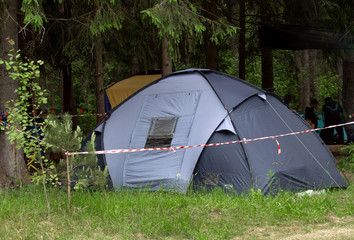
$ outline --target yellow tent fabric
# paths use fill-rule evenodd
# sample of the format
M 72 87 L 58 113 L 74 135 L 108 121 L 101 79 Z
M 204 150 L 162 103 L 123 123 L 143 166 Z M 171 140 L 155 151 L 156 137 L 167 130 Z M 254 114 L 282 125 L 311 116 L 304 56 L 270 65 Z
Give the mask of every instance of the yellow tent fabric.
M 111 105 L 111 108 L 113 108 L 119 104 L 127 98 L 138 90 L 142 88 L 152 82 L 162 77 L 162 75 L 160 74 L 154 74 L 150 75 L 135 75 L 133 76 L 118 82 L 111 86 L 106 89 L 106 93 Z

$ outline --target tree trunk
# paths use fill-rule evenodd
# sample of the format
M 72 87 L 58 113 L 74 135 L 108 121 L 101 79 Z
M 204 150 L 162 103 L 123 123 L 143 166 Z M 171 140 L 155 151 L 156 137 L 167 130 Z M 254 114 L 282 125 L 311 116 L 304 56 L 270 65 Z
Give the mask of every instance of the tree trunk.
M 75 101 L 72 77 L 72 71 L 71 64 L 67 64 L 62 67 L 63 79 L 63 108 L 64 112 L 68 112 L 69 114 L 73 115 L 77 114 L 76 103 Z M 73 127 L 75 130 L 78 122 L 76 117 L 72 117 L 73 123 Z
M 305 50 L 301 51 L 294 51 L 294 56 L 295 64 L 298 80 L 298 111 L 300 112 L 304 112 L 306 107 L 309 104 L 310 100 L 310 84 L 308 70 L 309 72 L 309 52 L 308 50 Z
M 73 97 L 72 78 L 71 66 L 69 63 L 68 65 L 64 65 L 62 68 L 63 76 L 63 108 L 64 112 L 68 112 L 72 114 L 73 113 L 73 109 L 72 102 L 73 104 L 72 95 Z
M 313 49 L 309 49 L 309 65 L 310 63 L 309 73 L 311 77 L 311 94 L 312 98 L 319 99 L 319 70 L 317 54 L 317 50 Z
M 245 79 L 246 69 L 245 62 L 246 58 L 246 54 L 245 50 L 246 46 L 245 31 L 246 26 L 245 23 L 245 14 L 246 10 L 245 5 L 245 0 L 241 0 L 239 4 L 240 4 L 240 15 L 239 19 L 240 23 L 239 38 L 239 78 L 244 79 Z
M 72 76 L 72 66 L 70 60 L 64 57 L 61 60 L 63 63 L 61 67 L 62 68 L 63 86 L 63 111 L 69 113 L 73 115 L 77 114 L 76 104 L 73 85 Z M 71 19 L 72 3 L 71 1 L 63 1 L 59 6 L 59 11 L 62 18 L 67 19 Z M 62 37 L 61 42 L 62 46 L 66 46 L 69 41 L 68 34 L 62 34 L 61 37 Z M 77 125 L 78 121 L 77 117 L 72 117 L 74 130 Z M 68 27 L 68 22 L 64 22 L 65 29 Z
M 204 43 L 206 59 L 206 68 L 209 69 L 215 70 L 219 70 L 218 63 L 218 52 L 217 45 L 213 42 L 210 40 L 211 34 L 206 32 L 204 35 Z
M 207 28 L 207 29 L 204 33 L 204 46 L 206 58 L 206 68 L 209 69 L 215 70 L 219 70 L 218 63 L 218 50 L 217 46 L 215 42 L 211 41 L 212 32 Z M 212 20 L 216 20 L 217 13 L 216 12 L 217 8 L 217 4 L 216 1 L 206 0 L 204 0 L 203 3 L 204 13 L 205 17 L 206 17 Z
M 134 48 L 132 52 L 134 54 L 131 57 L 131 74 L 133 75 L 139 73 L 139 61 L 136 54 L 137 54 L 135 48 Z
M 102 59 L 103 52 L 102 39 L 100 34 L 97 38 L 97 40 L 95 48 L 95 66 L 96 64 L 95 73 L 96 93 L 96 112 L 100 114 L 105 112 L 104 99 L 104 89 L 103 68 L 103 57 Z
M 58 73 L 59 78 L 57 84 L 58 82 L 58 90 L 60 101 L 60 113 L 64 108 L 64 82 L 63 71 L 59 69 L 57 75 Z
M 339 87 L 338 92 L 338 100 L 339 102 L 343 102 L 343 96 L 342 92 L 343 86 L 343 59 L 341 57 L 337 57 L 337 66 L 338 82 Z
M 274 92 L 273 73 L 273 54 L 272 49 L 268 48 L 261 48 L 262 69 L 262 88 L 271 92 Z M 260 4 L 260 9 L 261 19 L 262 23 L 266 23 L 271 22 L 270 11 L 264 0 Z
M 54 81 L 53 77 L 53 73 L 52 72 L 48 72 L 48 76 L 47 74 L 48 80 L 48 95 L 51 96 L 55 96 L 55 85 L 53 81 Z M 55 98 L 53 97 L 48 97 L 48 104 L 49 110 L 48 108 L 48 113 L 50 113 L 50 109 L 54 109 L 55 107 Z
M 140 67 L 139 60 L 137 56 L 137 45 L 135 44 L 132 45 L 131 54 L 131 75 L 134 75 L 140 72 Z M 137 3 L 134 1 L 130 2 L 133 4 L 129 5 L 128 3 L 127 7 L 129 14 L 130 12 L 130 16 L 132 19 L 136 19 L 137 11 Z
M 347 51 L 345 59 L 343 61 L 343 107 L 347 114 L 354 114 L 354 99 L 353 95 L 354 91 L 354 54 L 353 50 L 352 52 Z
M 29 177 L 24 158 L 23 151 L 16 149 L 9 141 L 4 131 L 0 130 L 0 187 L 11 185 L 19 182 L 28 181 Z M 2 14 L 2 21 L 0 24 L 0 58 L 6 59 L 10 49 L 10 45 L 5 38 L 9 38 L 15 41 L 14 49 L 18 49 L 18 39 L 17 16 L 16 17 L 18 1 L 12 0 L 5 0 Z M 18 83 L 10 78 L 5 68 L 1 65 L 0 68 L 0 110 L 4 112 L 6 102 L 17 98 L 18 96 L 14 92 L 18 87 Z
M 162 42 L 162 76 L 168 75 L 168 74 L 172 73 L 172 60 L 169 53 L 168 48 L 168 41 L 166 37 L 163 37 Z
M 273 59 L 272 49 L 268 48 L 263 48 L 261 49 L 262 61 L 262 88 L 271 92 L 274 92 L 273 75 Z

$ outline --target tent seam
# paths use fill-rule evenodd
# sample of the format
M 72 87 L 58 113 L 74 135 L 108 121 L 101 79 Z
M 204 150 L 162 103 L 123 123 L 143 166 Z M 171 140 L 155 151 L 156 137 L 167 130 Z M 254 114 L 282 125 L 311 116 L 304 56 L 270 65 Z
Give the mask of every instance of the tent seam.
M 237 133 L 237 137 L 241 140 L 241 136 L 238 131 L 234 123 L 233 117 L 232 119 L 230 112 L 231 113 L 227 108 L 225 104 L 223 102 L 215 89 L 205 74 L 199 70 L 197 70 L 198 73 L 204 77 L 214 92 L 218 98 L 220 102 L 224 107 L 226 111 L 228 116 L 230 117 L 231 121 L 232 124 L 234 128 L 236 133 Z M 251 178 L 252 185 L 254 182 L 253 175 L 251 171 L 251 167 L 249 162 L 249 158 L 246 149 L 244 148 L 244 144 L 241 144 L 242 149 L 243 149 L 248 167 Z M 234 109 L 233 107 L 232 111 Z M 220 72 L 215 72 L 218 73 Z

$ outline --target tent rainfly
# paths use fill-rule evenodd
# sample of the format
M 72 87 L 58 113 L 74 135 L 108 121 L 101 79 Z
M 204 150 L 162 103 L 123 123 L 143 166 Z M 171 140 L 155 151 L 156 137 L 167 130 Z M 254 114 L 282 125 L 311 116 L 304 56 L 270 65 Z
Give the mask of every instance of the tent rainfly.
M 162 77 L 161 71 L 157 70 L 152 70 L 145 73 L 140 73 L 121 80 L 112 84 L 105 88 L 105 109 L 106 113 L 110 112 L 112 108 L 118 105 L 127 98 L 134 93 L 152 82 Z
M 272 136 L 306 130 L 311 128 L 299 115 L 288 108 L 279 97 L 232 76 L 211 70 L 190 69 L 174 73 L 154 81 L 133 94 L 112 109 L 110 117 L 102 124 L 95 128 L 97 150 L 128 149 L 187 146 L 234 141 L 259 137 Z M 309 189 L 318 189 L 347 186 L 335 166 L 335 159 L 318 135 L 314 131 L 301 134 L 250 142 L 244 142 L 218 146 L 185 148 L 172 151 L 164 150 L 102 155 L 100 165 L 107 165 L 114 189 L 125 187 L 174 190 L 185 193 L 190 184 L 212 188 L 218 186 L 231 191 L 246 192 L 252 188 L 260 189 L 265 194 L 275 194 L 280 190 L 301 191 Z M 281 154 L 278 154 L 278 145 L 281 149 Z

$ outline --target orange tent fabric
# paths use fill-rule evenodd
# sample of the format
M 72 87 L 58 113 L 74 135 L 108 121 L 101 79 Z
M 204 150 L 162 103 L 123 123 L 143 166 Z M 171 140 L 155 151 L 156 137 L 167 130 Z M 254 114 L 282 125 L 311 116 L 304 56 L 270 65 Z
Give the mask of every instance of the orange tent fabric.
M 111 106 L 112 109 L 134 93 L 140 89 L 144 87 L 150 83 L 162 77 L 162 75 L 160 74 L 154 74 L 150 75 L 135 75 L 126 79 L 120 81 L 110 86 L 105 90 Z

